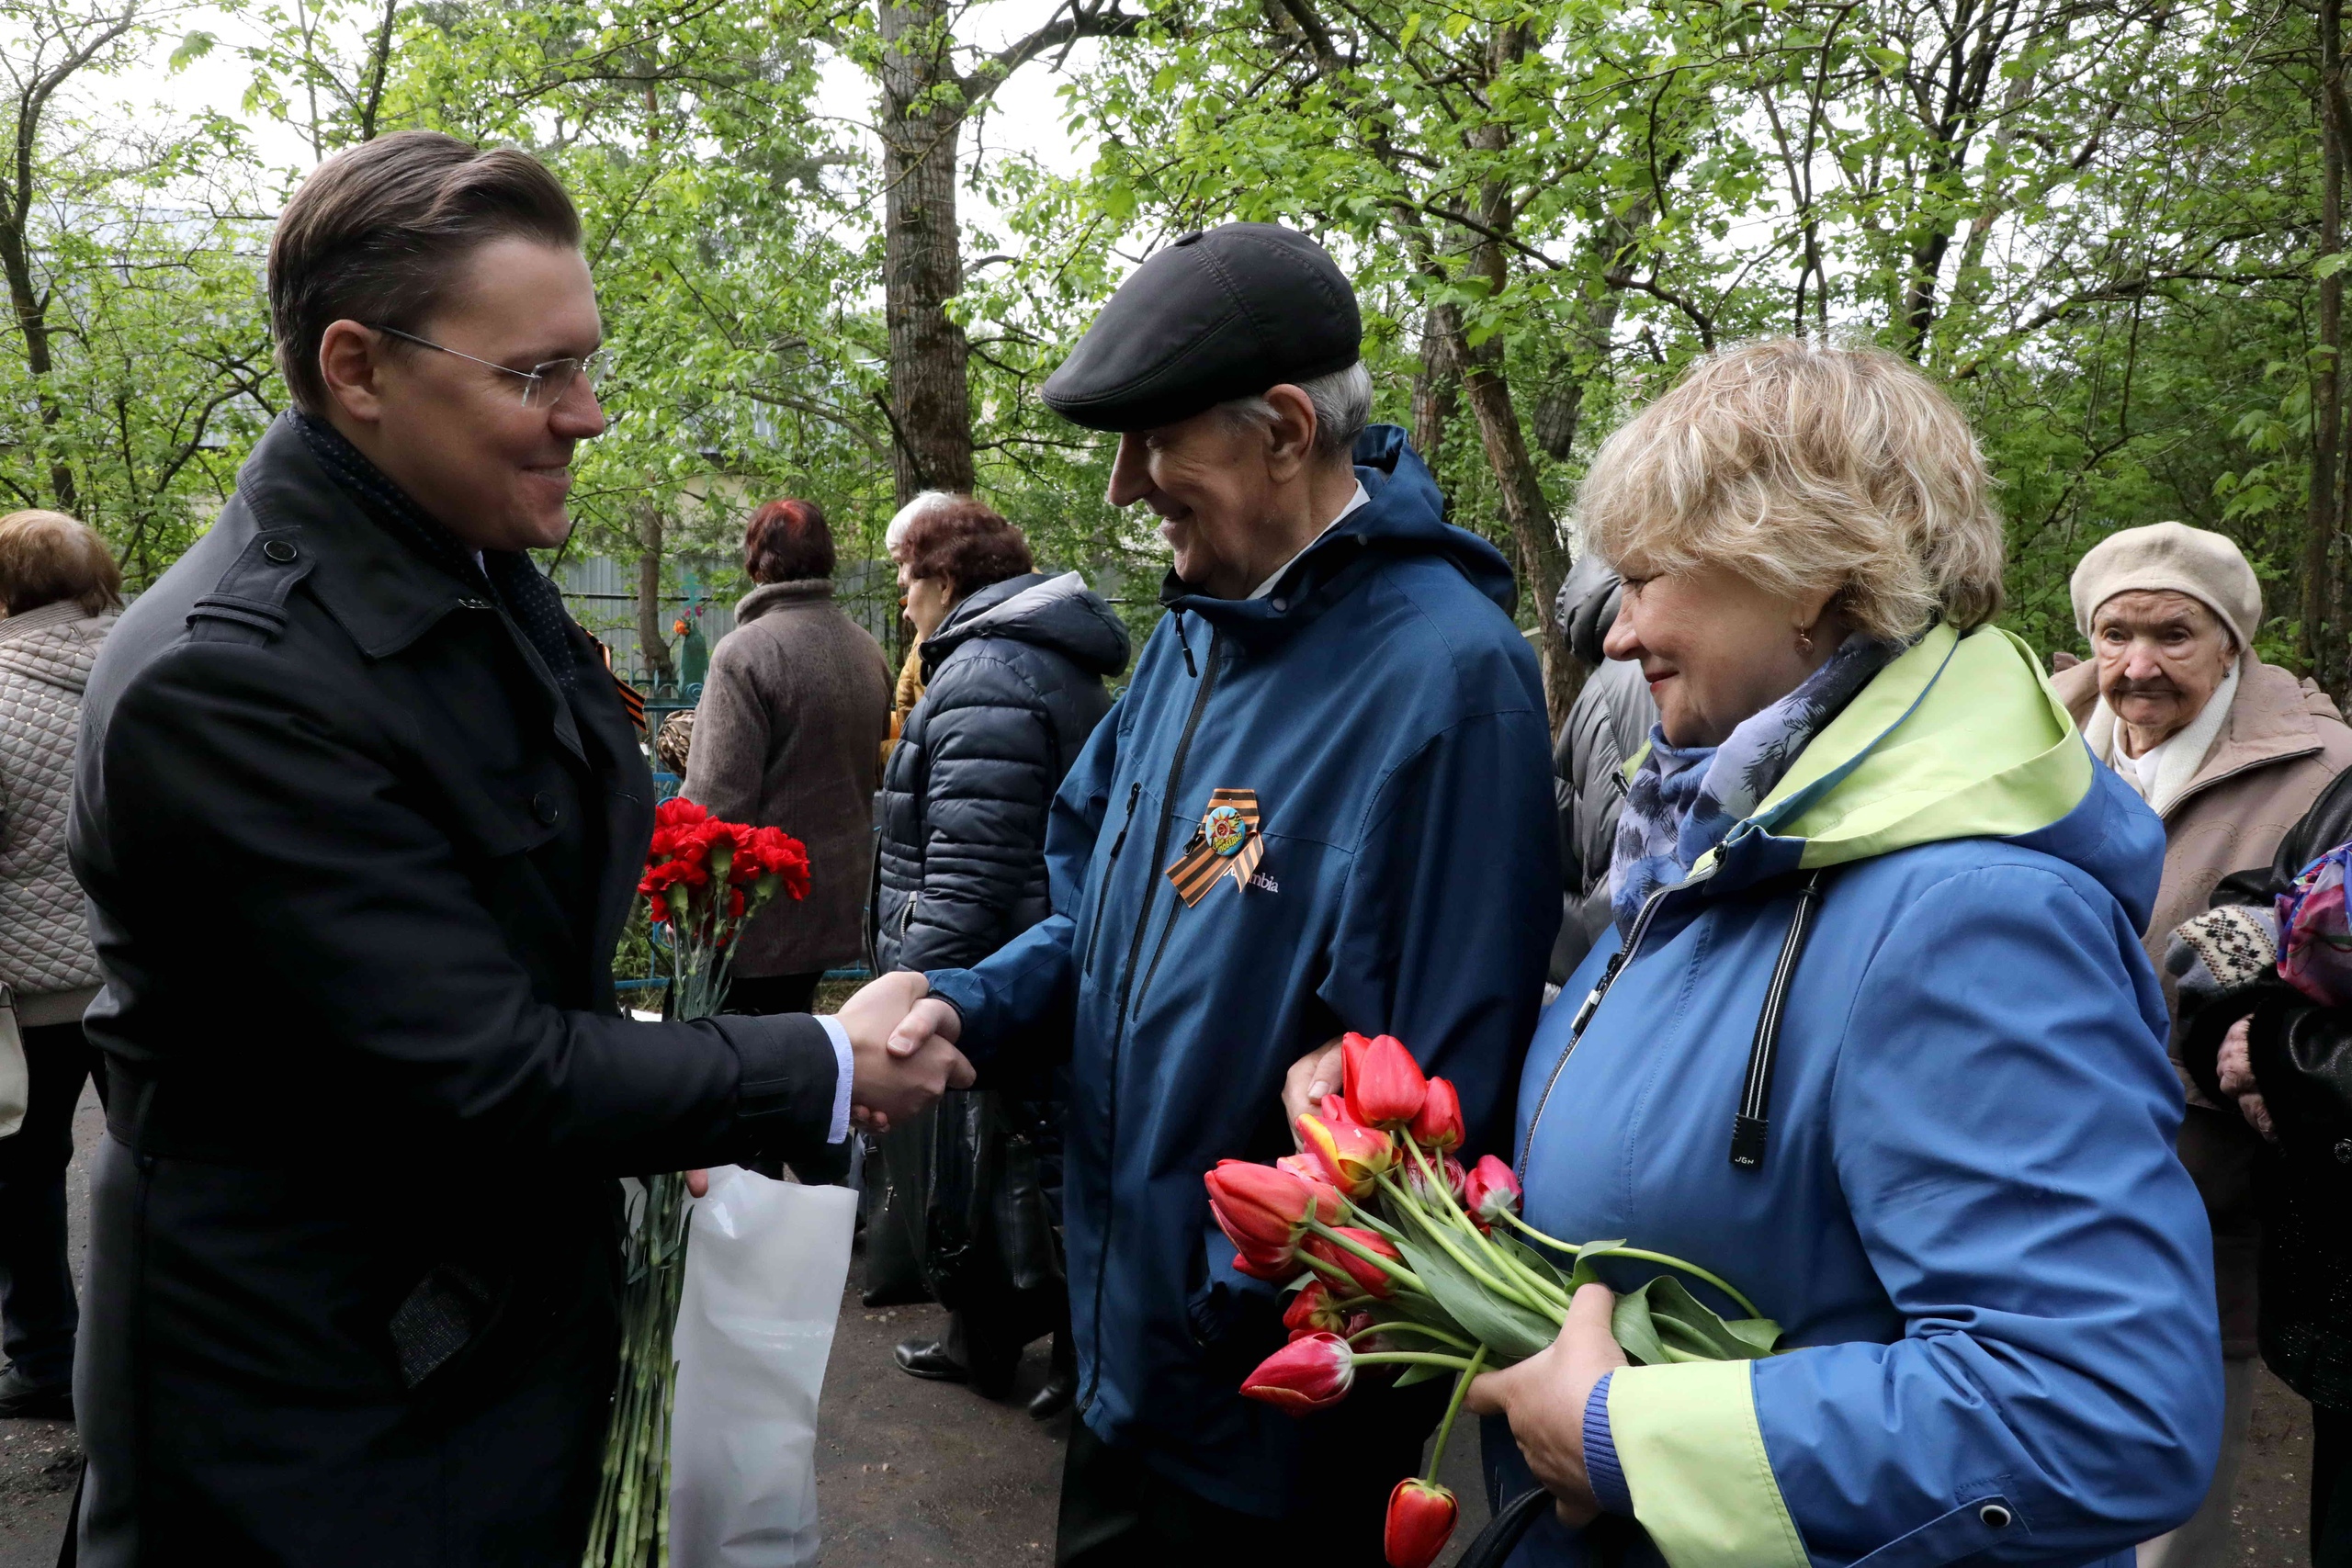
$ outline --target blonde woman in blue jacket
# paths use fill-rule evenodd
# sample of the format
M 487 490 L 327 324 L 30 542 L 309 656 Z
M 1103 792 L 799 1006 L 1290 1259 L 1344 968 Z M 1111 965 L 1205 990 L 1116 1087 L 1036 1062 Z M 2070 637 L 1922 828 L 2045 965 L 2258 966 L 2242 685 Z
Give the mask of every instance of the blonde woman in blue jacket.
M 1613 1237 L 1695 1261 L 1738 1285 L 1783 1327 L 1782 1353 L 1760 1361 L 1628 1367 L 1610 1334 L 1609 1290 L 1589 1285 L 1550 1351 L 1477 1382 L 1494 1492 L 1508 1498 L 1539 1483 L 1558 1500 L 1513 1562 L 1572 1564 L 1593 1554 L 1581 1528 L 1605 1513 L 1634 1520 L 1638 1556 L 1684 1568 L 1927 1567 L 1952 1561 L 2116 1564 L 2195 1510 L 2213 1467 L 2222 1401 L 2206 1219 L 2172 1147 L 2183 1100 L 2165 1055 L 2165 1007 L 2137 936 L 2157 886 L 2164 841 L 2156 818 L 2090 755 L 2023 644 L 1988 623 L 2001 604 L 2002 532 L 1979 451 L 1961 412 L 1911 365 L 1880 352 L 1777 341 L 1714 356 L 1605 444 L 1579 497 L 1584 538 L 1626 578 L 1607 652 L 1641 662 L 1662 716 L 1629 776 L 1611 874 L 1615 922 L 1539 1025 L 1520 1085 L 1519 1156 L 1531 1223 L 1555 1237 Z M 1629 1290 L 1655 1270 L 1611 1268 L 1610 1283 Z

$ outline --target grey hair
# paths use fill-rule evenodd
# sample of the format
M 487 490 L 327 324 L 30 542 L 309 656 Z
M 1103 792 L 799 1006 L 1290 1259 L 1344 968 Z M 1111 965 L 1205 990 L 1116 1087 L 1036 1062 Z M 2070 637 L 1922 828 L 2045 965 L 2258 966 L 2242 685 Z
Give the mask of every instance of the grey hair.
M 1373 392 L 1372 378 L 1361 360 L 1341 370 L 1295 383 L 1308 399 L 1317 418 L 1316 451 L 1325 457 L 1350 453 L 1370 419 Z M 1263 395 L 1235 400 L 1216 405 L 1217 411 L 1234 423 L 1261 429 L 1270 428 L 1278 415 Z
M 894 556 L 903 544 L 908 531 L 915 522 L 931 513 L 966 499 L 956 492 L 939 490 L 929 490 L 918 493 L 893 515 L 886 528 L 886 552 Z

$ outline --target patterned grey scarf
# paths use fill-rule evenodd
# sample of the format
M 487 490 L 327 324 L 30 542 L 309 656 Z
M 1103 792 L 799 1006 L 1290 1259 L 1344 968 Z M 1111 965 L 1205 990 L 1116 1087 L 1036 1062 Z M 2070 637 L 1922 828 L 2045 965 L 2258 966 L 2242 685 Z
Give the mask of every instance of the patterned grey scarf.
M 1683 877 L 1702 855 L 1721 842 L 1736 824 L 1753 813 L 1821 729 L 1907 644 L 1883 642 L 1859 635 L 1849 636 L 1826 662 L 1787 695 L 1743 721 L 1718 746 L 1678 748 L 1667 743 L 1661 725 L 1653 727 L 1649 750 L 1631 783 L 1617 825 L 1610 874 L 1611 908 L 1622 933 L 1628 935 L 1642 906 L 1656 888 Z

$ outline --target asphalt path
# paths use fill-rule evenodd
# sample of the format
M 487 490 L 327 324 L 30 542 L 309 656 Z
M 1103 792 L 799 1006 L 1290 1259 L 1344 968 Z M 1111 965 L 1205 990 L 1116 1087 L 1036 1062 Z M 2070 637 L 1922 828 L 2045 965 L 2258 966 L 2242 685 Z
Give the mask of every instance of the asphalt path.
M 933 1307 L 867 1310 L 857 1298 L 855 1267 L 841 1314 L 821 1405 L 817 1462 L 826 1564 L 847 1568 L 1035 1568 L 1051 1563 L 1056 1495 L 1069 1416 L 1039 1424 L 1022 1406 L 1046 1375 L 1045 1345 L 1032 1347 L 1009 1403 L 990 1403 L 960 1387 L 920 1382 L 897 1371 L 889 1351 L 899 1339 L 942 1333 L 944 1316 Z M 2265 1371 L 2256 1392 L 2251 1450 L 2236 1495 L 2241 1561 L 2252 1568 L 2299 1568 L 2308 1560 L 2303 1534 L 2310 1439 L 2308 1408 Z M 73 1429 L 61 1422 L 0 1421 L 0 1568 L 51 1568 L 79 1466 Z M 86 1096 L 76 1119 L 77 1157 L 68 1180 L 77 1276 L 85 1243 L 88 1152 L 104 1131 L 94 1096 Z M 1483 1519 L 1474 1427 L 1456 1436 L 1444 1472 L 1465 1507 L 1456 1551 Z

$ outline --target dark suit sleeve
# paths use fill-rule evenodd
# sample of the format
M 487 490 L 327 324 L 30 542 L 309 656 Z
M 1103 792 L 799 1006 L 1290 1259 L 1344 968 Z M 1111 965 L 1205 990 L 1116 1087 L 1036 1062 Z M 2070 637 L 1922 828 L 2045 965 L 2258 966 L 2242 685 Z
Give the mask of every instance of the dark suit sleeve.
M 255 1073 L 295 1071 L 327 1114 L 364 1106 L 370 1122 L 459 1152 L 615 1175 L 812 1150 L 829 1133 L 837 1067 L 830 1042 L 814 1020 L 732 1018 L 654 1025 L 542 1003 L 483 900 L 500 896 L 500 865 L 466 842 L 467 826 L 428 818 L 372 715 L 340 710 L 275 647 L 196 641 L 167 653 L 140 675 L 113 710 L 98 767 L 111 852 L 143 931 L 187 932 L 185 963 L 239 956 L 242 971 L 260 976 L 236 1047 Z

